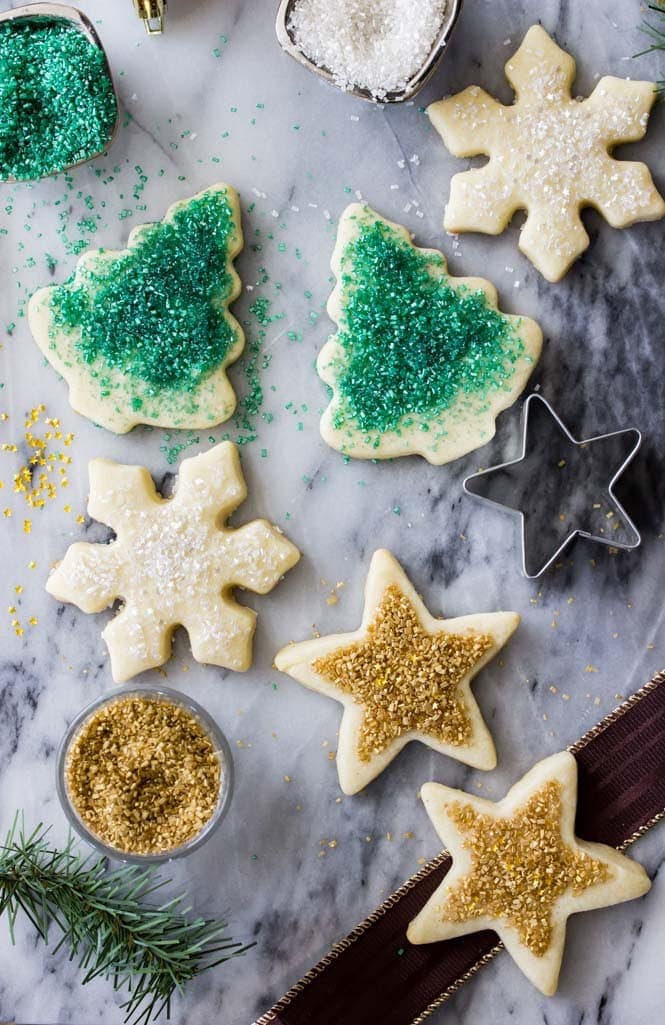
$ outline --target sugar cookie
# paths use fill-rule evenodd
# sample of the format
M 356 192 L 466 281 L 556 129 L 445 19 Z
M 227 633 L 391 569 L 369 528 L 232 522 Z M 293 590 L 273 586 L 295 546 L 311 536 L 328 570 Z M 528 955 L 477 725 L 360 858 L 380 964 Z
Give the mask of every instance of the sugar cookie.
M 559 281 L 591 241 L 579 217 L 582 207 L 594 206 L 613 227 L 626 227 L 636 222 L 659 219 L 665 215 L 665 202 L 659 194 L 645 163 L 615 160 L 611 154 L 616 145 L 640 140 L 646 132 L 649 112 L 657 94 L 653 83 L 604 76 L 586 100 L 573 99 L 570 92 L 575 75 L 575 61 L 538 25 L 530 28 L 517 52 L 507 63 L 504 71 L 517 96 L 513 104 L 505 107 L 476 85 L 428 107 L 428 114 L 450 152 L 459 158 L 487 154 L 489 163 L 454 175 L 443 224 L 447 231 L 500 234 L 518 209 L 525 209 L 528 215 L 520 234 L 519 247 L 548 281 Z
M 523 389 L 541 351 L 542 333 L 535 321 L 499 312 L 495 288 L 483 278 L 451 278 L 440 251 L 415 248 L 405 228 L 383 219 L 367 206 L 352 204 L 342 215 L 331 266 L 338 281 L 327 307 L 339 330 L 321 350 L 317 365 L 319 374 L 332 391 L 332 399 L 321 420 L 321 435 L 330 446 L 353 458 L 385 458 L 418 453 L 435 465 L 459 458 L 493 438 L 497 414 L 512 404 Z
M 243 245 L 238 197 L 229 185 L 219 184 L 172 206 L 162 222 L 138 226 L 130 233 L 127 248 L 121 251 L 93 250 L 81 256 L 74 275 L 63 285 L 41 289 L 30 300 L 28 313 L 31 330 L 43 354 L 68 383 L 70 404 L 76 411 L 116 433 L 125 433 L 137 424 L 194 429 L 213 426 L 231 417 L 237 403 L 225 368 L 242 354 L 244 333 L 227 308 L 240 292 L 240 281 L 232 265 Z
M 496 763 L 494 744 L 469 686 L 474 676 L 500 650 L 517 627 L 520 616 L 511 612 L 482 613 L 443 621 L 432 617 L 397 561 L 387 550 L 378 550 L 372 558 L 365 589 L 365 606 L 361 627 L 353 633 L 327 636 L 285 647 L 276 655 L 275 666 L 306 686 L 342 703 L 344 712 L 339 733 L 337 763 L 340 785 L 346 794 L 355 794 L 382 772 L 408 742 L 417 739 L 437 751 L 477 768 L 492 769 Z
M 150 473 L 144 467 L 123 465 L 99 458 L 89 464 L 90 490 L 88 509 L 90 516 L 112 527 L 118 537 L 109 544 L 74 543 L 46 583 L 48 592 L 62 602 L 71 602 L 87 613 L 100 612 L 120 598 L 124 604 L 102 633 L 109 650 L 114 681 L 121 682 L 169 660 L 173 628 L 182 624 L 188 632 L 195 660 L 240 671 L 249 668 L 256 612 L 233 601 L 232 589 L 239 586 L 265 595 L 299 559 L 299 550 L 265 520 L 255 520 L 236 529 L 224 526 L 227 519 L 248 495 L 236 446 L 225 441 L 206 452 L 182 461 L 175 495 L 167 501 L 156 492 Z
M 496 931 L 519 967 L 542 992 L 549 996 L 556 991 L 564 947 L 567 916 L 573 913 L 612 905 L 643 895 L 651 885 L 644 868 L 607 845 L 579 840 L 574 833 L 577 799 L 577 763 L 570 752 L 560 752 L 536 764 L 498 803 L 435 783 L 424 784 L 421 795 L 438 835 L 454 860 L 451 870 L 409 927 L 406 937 L 415 945 L 444 940 L 488 929 Z

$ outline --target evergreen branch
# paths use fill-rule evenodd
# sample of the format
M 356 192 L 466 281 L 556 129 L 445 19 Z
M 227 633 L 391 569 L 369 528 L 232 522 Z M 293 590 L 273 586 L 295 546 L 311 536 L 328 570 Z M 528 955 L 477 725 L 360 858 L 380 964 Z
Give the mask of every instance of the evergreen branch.
M 655 52 L 665 50 L 665 20 L 662 26 L 655 25 L 645 20 L 640 24 L 640 31 L 648 37 L 651 41 L 650 45 L 640 52 L 633 55 L 636 58 Z M 662 0 L 655 0 L 647 5 L 647 9 L 655 13 L 665 19 L 665 2 Z M 661 99 L 665 96 L 665 79 L 661 79 L 656 82 L 656 89 Z
M 0 916 L 6 912 L 12 943 L 18 912 L 23 912 L 46 944 L 53 925 L 62 933 L 53 951 L 68 947 L 70 960 L 76 960 L 83 973 L 82 984 L 101 976 L 111 980 L 115 990 L 124 990 L 129 995 L 121 1006 L 132 1025 L 145 1025 L 165 1010 L 168 1016 L 173 993 L 182 991 L 186 983 L 203 972 L 245 952 L 249 948 L 224 937 L 226 922 L 190 917 L 191 908 L 184 906 L 184 895 L 156 905 L 151 899 L 169 882 L 147 869 L 129 866 L 107 871 L 105 858 L 82 857 L 72 837 L 61 850 L 47 843 L 48 828 L 40 824 L 30 833 L 26 833 L 17 815 L 0 852 Z

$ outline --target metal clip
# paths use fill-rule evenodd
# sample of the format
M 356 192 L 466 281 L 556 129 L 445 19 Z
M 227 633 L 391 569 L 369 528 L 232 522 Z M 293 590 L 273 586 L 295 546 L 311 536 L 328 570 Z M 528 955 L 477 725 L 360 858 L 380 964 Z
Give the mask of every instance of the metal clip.
M 167 5 L 166 0 L 134 0 L 134 6 L 139 17 L 143 20 L 147 33 L 151 35 L 155 34 L 159 34 L 163 32 Z

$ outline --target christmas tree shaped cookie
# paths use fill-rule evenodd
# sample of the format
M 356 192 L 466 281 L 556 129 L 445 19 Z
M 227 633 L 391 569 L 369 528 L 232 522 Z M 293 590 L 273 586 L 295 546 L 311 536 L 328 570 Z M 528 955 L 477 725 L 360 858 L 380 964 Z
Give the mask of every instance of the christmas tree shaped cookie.
M 90 462 L 89 515 L 113 528 L 117 538 L 109 544 L 74 543 L 47 582 L 47 591 L 60 601 L 71 602 L 87 613 L 98 613 L 120 598 L 124 604 L 102 633 L 109 650 L 114 681 L 122 682 L 147 669 L 161 665 L 170 658 L 172 633 L 177 625 L 185 625 L 196 660 L 239 671 L 249 668 L 256 613 L 233 600 L 232 588 L 241 587 L 266 595 L 299 559 L 299 550 L 277 529 L 264 520 L 256 520 L 236 529 L 224 525 L 227 519 L 248 495 L 236 446 L 225 441 L 202 454 L 182 461 L 174 497 L 165 500 L 156 492 L 151 476 L 144 467 L 123 465 L 101 458 Z
M 582 207 L 594 206 L 613 227 L 625 227 L 637 222 L 658 219 L 665 215 L 665 203 L 655 188 L 649 170 L 644 163 L 616 160 L 611 156 L 614 146 L 640 140 L 646 132 L 649 112 L 657 94 L 653 83 L 604 76 L 589 97 L 583 100 L 571 97 L 576 62 L 538 25 L 530 28 L 517 52 L 506 64 L 505 73 L 517 96 L 513 105 L 504 106 L 475 85 L 428 108 L 428 113 L 449 151 L 459 158 L 487 154 L 489 162 L 453 176 L 443 225 L 450 232 L 476 231 L 494 235 L 502 232 L 518 208 L 528 211 L 518 246 L 548 281 L 558 281 L 590 243 L 580 217 Z
M 540 761 L 512 788 L 504 799 L 496 803 L 435 783 L 424 784 L 421 793 L 427 812 L 453 860 L 452 868 L 409 927 L 407 935 L 411 943 L 420 944 L 444 940 L 488 929 L 495 930 L 522 971 L 547 996 L 556 991 L 564 947 L 567 916 L 576 912 L 609 906 L 643 895 L 651 885 L 645 869 L 607 845 L 579 840 L 574 833 L 577 798 L 577 763 L 570 752 L 562 752 Z
M 365 605 L 362 624 L 354 633 L 326 636 L 285 647 L 275 657 L 275 666 L 306 686 L 336 700 L 344 706 L 337 753 L 337 766 L 341 788 L 349 795 L 359 791 L 384 770 L 407 743 L 417 739 L 437 751 L 478 768 L 491 769 L 496 765 L 495 748 L 470 687 L 473 677 L 497 654 L 517 627 L 520 616 L 511 612 L 482 613 L 442 621 L 431 616 L 399 564 L 387 550 L 378 550 L 372 558 L 365 589 Z
M 327 306 L 339 330 L 321 350 L 317 365 L 319 374 L 332 390 L 332 399 L 321 420 L 321 434 L 329 445 L 353 458 L 385 458 L 418 453 L 434 464 L 442 464 L 470 452 L 493 438 L 497 414 L 512 404 L 521 392 L 540 354 L 543 333 L 533 320 L 499 312 L 495 287 L 482 278 L 451 278 L 441 252 L 414 247 L 405 228 L 383 219 L 366 205 L 352 204 L 342 215 L 331 266 L 338 281 Z
M 243 245 L 237 194 L 229 185 L 219 184 L 172 206 L 162 222 L 138 226 L 131 233 L 125 251 L 95 250 L 82 255 L 73 276 L 63 285 L 41 289 L 29 301 L 29 324 L 42 353 L 69 384 L 70 403 L 76 411 L 115 432 L 124 433 L 139 423 L 178 428 L 203 428 L 223 422 L 233 413 L 236 401 L 225 368 L 240 356 L 245 342 L 242 330 L 227 308 L 240 292 L 240 281 L 231 264 Z

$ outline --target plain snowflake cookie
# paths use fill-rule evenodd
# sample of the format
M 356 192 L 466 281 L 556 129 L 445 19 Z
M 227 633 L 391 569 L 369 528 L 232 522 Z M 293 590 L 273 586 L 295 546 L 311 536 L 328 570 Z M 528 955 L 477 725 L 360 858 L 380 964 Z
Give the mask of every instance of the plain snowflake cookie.
M 482 278 L 455 278 L 449 275 L 444 255 L 436 250 L 416 248 L 405 228 L 382 218 L 366 205 L 351 204 L 342 215 L 331 265 L 337 281 L 328 303 L 328 313 L 339 329 L 321 350 L 317 363 L 318 374 L 331 390 L 331 400 L 321 419 L 321 435 L 330 446 L 352 458 L 379 459 L 418 453 L 435 465 L 452 461 L 488 442 L 494 436 L 496 415 L 511 405 L 523 390 L 540 354 L 543 334 L 534 320 L 505 314 L 498 309 L 495 286 Z
M 162 665 L 170 658 L 172 633 L 179 624 L 186 628 L 195 660 L 240 671 L 250 667 L 256 612 L 234 601 L 233 587 L 241 587 L 265 595 L 299 559 L 299 550 L 275 527 L 264 520 L 255 520 L 236 529 L 225 525 L 228 518 L 248 495 L 236 446 L 225 441 L 206 452 L 182 461 L 173 498 L 164 499 L 157 493 L 151 476 L 145 467 L 118 464 L 108 459 L 94 459 L 89 465 L 90 487 L 88 510 L 91 517 L 113 528 L 117 538 L 108 544 L 74 543 L 47 581 L 46 590 L 60 601 L 73 603 L 86 613 L 99 613 L 120 599 L 123 605 L 102 633 L 109 651 L 114 681 L 122 682 L 147 669 Z
M 614 228 L 664 217 L 665 207 L 645 163 L 613 159 L 614 146 L 639 140 L 646 134 L 650 110 L 657 96 L 654 83 L 603 76 L 589 97 L 582 100 L 571 97 L 576 62 L 538 24 L 530 28 L 518 50 L 505 66 L 505 74 L 517 97 L 511 106 L 501 104 L 476 85 L 428 107 L 428 115 L 454 157 L 489 156 L 486 165 L 459 173 L 453 177 L 443 225 L 451 233 L 474 231 L 500 235 L 518 209 L 528 211 L 519 239 L 519 247 L 548 281 L 558 281 L 590 243 L 579 214 L 582 207 L 595 207 Z
M 170 207 L 162 222 L 140 225 L 130 232 L 126 250 L 93 250 L 82 255 L 71 278 L 62 285 L 40 289 L 30 299 L 28 313 L 30 328 L 42 353 L 69 385 L 69 400 L 74 410 L 115 433 L 125 433 L 139 423 L 165 427 L 198 429 L 213 426 L 230 418 L 237 404 L 225 369 L 241 355 L 245 335 L 227 307 L 240 294 L 241 282 L 232 265 L 243 244 L 238 197 L 232 186 L 220 183 Z
M 275 657 L 275 666 L 309 688 L 340 702 L 344 708 L 338 739 L 337 766 L 341 788 L 347 795 L 360 791 L 386 767 L 409 741 L 419 740 L 434 750 L 477 768 L 492 769 L 496 763 L 494 744 L 470 689 L 471 680 L 495 656 L 518 626 L 520 618 L 515 612 L 485 613 L 444 620 L 432 617 L 396 559 L 386 550 L 378 550 L 373 556 L 366 581 L 364 614 L 360 628 L 352 633 L 326 636 L 284 647 Z
M 547 996 L 556 991 L 564 949 L 567 918 L 573 913 L 612 905 L 644 895 L 651 885 L 644 868 L 611 847 L 578 839 L 574 832 L 577 801 L 577 763 L 570 752 L 561 752 L 539 762 L 497 803 L 434 783 L 425 783 L 420 794 L 438 835 L 454 861 L 449 872 L 408 928 L 407 937 L 414 944 L 432 943 L 488 929 L 495 930 L 520 969 Z

